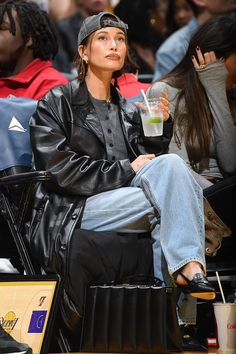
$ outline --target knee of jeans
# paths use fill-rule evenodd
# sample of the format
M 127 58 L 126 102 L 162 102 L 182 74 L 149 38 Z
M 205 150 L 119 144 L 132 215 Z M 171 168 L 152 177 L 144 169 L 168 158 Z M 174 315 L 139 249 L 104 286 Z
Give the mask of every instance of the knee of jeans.
M 162 164 L 163 162 L 163 169 L 173 177 L 177 178 L 177 176 L 182 176 L 182 177 L 187 175 L 188 177 L 190 174 L 190 170 L 189 168 L 183 159 L 177 155 L 172 153 L 168 154 L 167 154 L 160 156 L 163 157 Z
M 183 167 L 187 167 L 187 166 L 182 158 L 178 156 L 179 155 L 172 153 L 168 153 L 170 154 L 166 154 L 162 155 L 156 159 L 161 158 L 162 158 L 164 163 L 167 164 L 169 164 L 171 167 L 176 168 L 174 167 L 178 168 L 182 165 Z

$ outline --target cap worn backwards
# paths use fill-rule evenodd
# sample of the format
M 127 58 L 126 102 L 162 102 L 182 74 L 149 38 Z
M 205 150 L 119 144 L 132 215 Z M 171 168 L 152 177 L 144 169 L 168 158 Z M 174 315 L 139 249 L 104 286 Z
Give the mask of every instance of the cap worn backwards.
M 78 46 L 82 44 L 82 42 L 94 32 L 102 28 L 107 27 L 114 27 L 119 28 L 125 32 L 125 34 L 127 33 L 128 25 L 126 24 L 122 21 L 115 15 L 111 13 L 107 12 L 100 12 L 99 14 L 87 17 L 83 22 L 80 30 L 78 36 Z

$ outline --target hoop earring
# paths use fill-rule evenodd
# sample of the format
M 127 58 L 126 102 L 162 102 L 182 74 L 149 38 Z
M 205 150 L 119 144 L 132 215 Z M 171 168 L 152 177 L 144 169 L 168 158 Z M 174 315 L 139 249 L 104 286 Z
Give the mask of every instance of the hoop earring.
M 79 64 L 79 77 L 83 79 L 85 76 L 86 71 L 85 66 L 84 60 L 81 58 L 80 57 Z

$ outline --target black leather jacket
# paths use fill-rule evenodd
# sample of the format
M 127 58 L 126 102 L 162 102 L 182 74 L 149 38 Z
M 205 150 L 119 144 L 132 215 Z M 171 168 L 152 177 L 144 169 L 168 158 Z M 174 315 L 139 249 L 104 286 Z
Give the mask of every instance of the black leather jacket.
M 152 138 L 145 138 L 142 134 L 140 127 L 140 117 L 138 111 L 121 96 L 116 89 L 112 86 L 112 98 L 119 104 L 121 124 L 127 146 L 129 159 L 111 162 L 107 159 L 102 129 L 94 108 L 90 100 L 86 84 L 75 79 L 66 86 L 59 86 L 50 91 L 38 104 L 37 110 L 32 119 L 30 127 L 31 140 L 35 161 L 36 169 L 49 171 L 53 180 L 47 185 L 40 184 L 37 188 L 33 209 L 33 215 L 31 225 L 28 234 L 29 241 L 32 249 L 46 270 L 66 274 L 70 238 L 81 215 L 83 205 L 87 197 L 105 191 L 127 186 L 135 174 L 130 164 L 139 154 L 152 153 L 159 155 L 167 152 L 172 133 L 172 123 L 164 123 L 164 136 Z

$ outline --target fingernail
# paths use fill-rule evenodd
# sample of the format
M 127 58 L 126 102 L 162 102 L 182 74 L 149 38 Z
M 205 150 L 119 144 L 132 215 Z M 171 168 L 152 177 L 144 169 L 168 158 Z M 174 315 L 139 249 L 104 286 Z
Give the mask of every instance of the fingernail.
M 191 56 L 192 60 L 196 59 L 195 58 L 194 55 Z
M 196 50 L 198 50 L 199 52 L 200 49 L 198 45 L 196 48 Z

